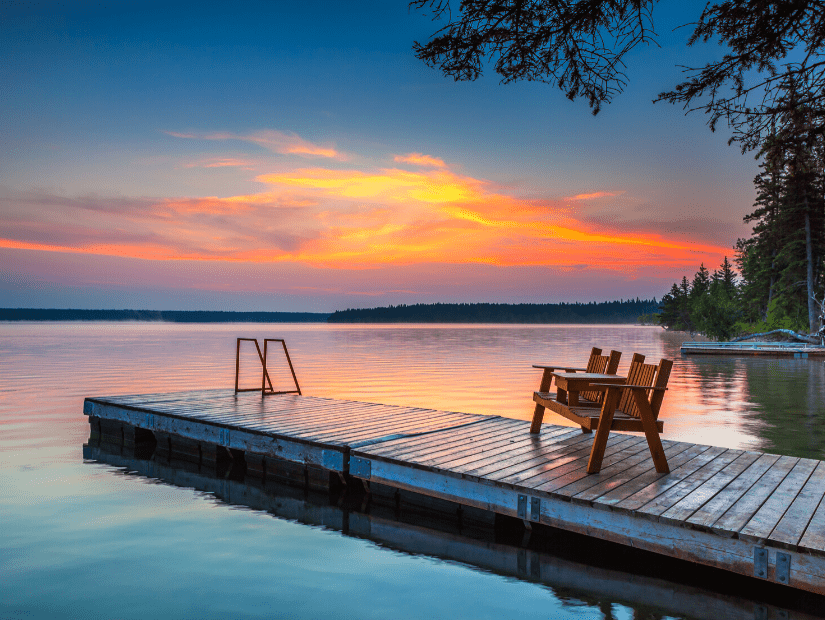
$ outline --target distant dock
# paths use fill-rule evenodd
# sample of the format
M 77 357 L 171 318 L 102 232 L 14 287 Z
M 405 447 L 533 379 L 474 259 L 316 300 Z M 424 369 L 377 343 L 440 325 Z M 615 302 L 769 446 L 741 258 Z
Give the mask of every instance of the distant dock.
M 643 436 L 611 433 L 601 473 L 589 476 L 585 470 L 593 436 L 572 428 L 545 424 L 539 436 L 529 434 L 529 422 L 506 418 L 286 394 L 236 393 L 232 390 L 205 390 L 176 393 L 87 398 L 83 406 L 94 437 L 127 445 L 151 445 L 156 458 L 180 458 L 209 469 L 227 461 L 244 469 L 246 475 L 284 481 L 324 491 L 339 485 L 363 485 L 409 491 L 474 512 L 520 519 L 526 528 L 542 524 L 813 593 L 825 594 L 825 462 L 673 441 L 662 441 L 672 472 L 659 475 L 653 468 Z
M 720 355 L 735 355 L 739 356 L 750 355 L 777 356 L 798 358 L 819 357 L 825 357 L 825 348 L 818 345 L 799 343 L 775 342 L 684 342 L 681 346 L 681 354 Z

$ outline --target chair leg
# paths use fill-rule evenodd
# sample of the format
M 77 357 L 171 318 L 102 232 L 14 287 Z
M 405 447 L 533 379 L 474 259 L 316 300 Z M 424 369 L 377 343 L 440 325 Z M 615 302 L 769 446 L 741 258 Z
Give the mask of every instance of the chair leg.
M 645 393 L 645 390 L 640 389 L 638 390 L 633 390 L 634 399 L 637 405 L 651 455 L 657 472 L 664 474 L 670 473 L 669 466 L 662 446 L 655 419 Z
M 616 407 L 618 403 L 619 390 L 615 389 L 608 389 L 600 415 L 599 420 L 598 427 L 596 431 L 587 468 L 587 473 L 592 474 L 599 473 L 600 471 Z
M 587 434 L 592 434 L 592 430 L 583 426 L 581 426 L 582 433 Z
M 544 406 L 537 403 L 534 410 L 533 418 L 530 430 L 530 434 L 539 434 L 545 410 Z M 552 375 L 553 369 L 545 368 L 543 372 L 542 378 L 539 389 L 539 392 L 548 392 L 551 386 L 553 377 Z
M 545 409 L 544 405 L 536 404 L 530 429 L 530 434 L 539 434 L 543 420 Z

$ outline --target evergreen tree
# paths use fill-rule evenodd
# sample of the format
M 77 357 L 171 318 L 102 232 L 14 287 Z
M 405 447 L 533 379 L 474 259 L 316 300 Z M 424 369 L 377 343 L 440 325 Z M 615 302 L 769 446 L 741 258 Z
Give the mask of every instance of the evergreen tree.
M 659 318 L 660 324 L 668 328 L 679 329 L 681 312 L 680 314 L 682 291 L 678 285 L 674 283 L 669 293 L 663 296 L 659 307 L 661 312 Z

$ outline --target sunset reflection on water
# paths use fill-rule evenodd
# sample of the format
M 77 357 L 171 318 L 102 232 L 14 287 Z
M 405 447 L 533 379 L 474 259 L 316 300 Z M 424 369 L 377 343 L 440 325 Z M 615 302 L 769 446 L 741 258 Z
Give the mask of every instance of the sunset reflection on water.
M 3 351 L 0 359 L 3 381 L 0 403 L 8 413 L 1 419 L 8 433 L 26 433 L 31 424 L 45 420 L 80 440 L 85 430 L 81 400 L 87 396 L 233 387 L 235 337 L 285 338 L 302 390 L 308 395 L 530 419 L 533 410 L 532 393 L 538 387 L 541 371 L 531 368 L 534 363 L 585 364 L 591 347 L 623 351 L 619 373 L 625 373 L 634 351 L 645 355 L 651 364 L 663 357 L 676 361 L 661 412 L 667 439 L 817 458 L 825 457 L 825 365 L 818 359 L 700 356 L 682 356 L 678 350 L 687 334 L 666 332 L 657 327 L 565 325 L 402 325 L 81 323 L 0 324 Z M 242 384 L 247 387 L 260 386 L 260 366 L 253 346 L 245 342 L 241 363 Z M 288 370 L 277 347 L 270 349 L 270 362 L 277 389 L 292 389 Z M 546 423 L 570 424 L 566 419 L 548 414 Z M 34 406 L 35 413 L 20 405 Z
M 530 419 L 541 372 L 530 366 L 541 361 L 583 365 L 592 346 L 623 351 L 622 372 L 635 351 L 654 362 L 663 356 L 676 360 L 662 411 L 665 438 L 823 458 L 823 365 L 821 361 L 759 358 L 680 357 L 681 335 L 647 327 L 624 326 L 227 324 L 101 323 L 0 324 L 0 515 L 0 575 L 6 587 L 0 617 L 112 617 L 125 617 L 270 617 L 273 609 L 287 610 L 291 617 L 360 616 L 483 618 L 518 617 L 580 618 L 632 617 L 637 605 L 610 589 L 598 592 L 597 603 L 565 580 L 580 570 L 590 574 L 602 551 L 583 557 L 577 547 L 574 565 L 549 555 L 547 561 L 564 567 L 554 587 L 506 578 L 431 555 L 388 552 L 382 545 L 295 523 L 290 516 L 273 519 L 266 509 L 239 509 L 230 498 L 204 489 L 228 487 L 224 479 L 167 465 L 166 477 L 184 482 L 170 486 L 154 471 L 155 460 L 141 460 L 119 453 L 83 461 L 90 428 L 82 414 L 84 396 L 226 388 L 234 385 L 236 337 L 285 338 L 304 394 Z M 253 347 L 246 342 L 241 361 L 243 386 L 260 385 L 260 365 Z M 650 585 L 657 593 L 675 586 L 627 574 L 644 586 L 637 594 L 642 609 L 669 605 L 642 592 Z M 276 389 L 291 388 L 291 377 L 276 348 L 269 352 Z M 491 549 L 474 567 L 518 556 L 519 551 Z M 701 589 L 689 594 L 714 605 L 722 599 Z M 748 596 L 731 604 L 747 618 L 752 605 Z M 257 496 L 256 487 L 233 487 L 236 496 Z M 610 569 L 611 583 L 623 583 L 621 564 Z M 401 527 L 399 548 L 407 550 L 405 530 Z M 546 423 L 563 424 L 566 420 L 548 414 Z M 371 607 L 359 605 L 369 591 Z

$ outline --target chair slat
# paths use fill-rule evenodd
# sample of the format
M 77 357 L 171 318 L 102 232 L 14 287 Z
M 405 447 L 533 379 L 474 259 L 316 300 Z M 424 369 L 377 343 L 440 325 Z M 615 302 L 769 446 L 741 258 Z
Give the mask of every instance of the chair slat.
M 607 367 L 609 359 L 609 356 L 595 355 L 591 355 L 587 368 L 587 373 L 603 373 Z M 599 403 L 603 393 L 594 390 L 592 391 L 588 391 L 580 393 L 580 398 Z
M 609 356 L 595 356 L 591 355 L 591 360 L 588 364 L 588 372 L 599 373 L 615 374 L 618 368 L 621 352 L 613 350 L 612 349 Z M 604 392 L 593 390 L 580 393 L 580 398 L 599 404 L 603 404 Z M 590 365 L 592 362 L 592 370 Z
M 673 364 L 672 360 L 662 359 L 659 366 L 655 383 L 655 387 L 659 387 L 663 388 L 667 387 Z M 651 408 L 654 418 L 658 420 L 658 415 L 661 407 L 665 392 L 663 391 L 656 391 L 652 393 L 651 402 Z
M 638 364 L 633 364 L 629 373 L 627 383 L 633 385 L 651 386 L 658 366 L 640 363 Z M 636 418 L 640 417 L 638 407 L 630 390 L 622 390 L 620 401 L 616 411 L 621 411 Z

